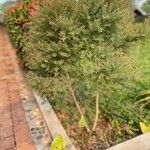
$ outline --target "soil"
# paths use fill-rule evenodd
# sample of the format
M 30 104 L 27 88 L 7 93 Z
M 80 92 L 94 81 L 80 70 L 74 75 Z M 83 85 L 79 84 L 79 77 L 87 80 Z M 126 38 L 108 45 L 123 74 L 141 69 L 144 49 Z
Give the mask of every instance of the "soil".
M 58 116 L 65 128 L 67 132 L 67 133 L 71 138 L 74 144 L 77 148 L 77 150 L 105 150 L 110 147 L 127 140 L 134 137 L 136 135 L 130 136 L 127 134 L 128 128 L 129 128 L 127 124 L 123 124 L 118 127 L 119 128 L 112 127 L 112 126 L 108 120 L 102 117 L 100 118 L 95 132 L 89 133 L 84 129 L 79 128 L 77 123 L 70 123 L 69 120 L 68 114 L 61 112 L 56 112 Z

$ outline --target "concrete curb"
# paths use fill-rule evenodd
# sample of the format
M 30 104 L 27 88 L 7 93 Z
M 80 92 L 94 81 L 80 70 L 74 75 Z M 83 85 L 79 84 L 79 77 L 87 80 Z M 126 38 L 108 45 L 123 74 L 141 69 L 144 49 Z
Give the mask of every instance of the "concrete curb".
M 106 150 L 150 150 L 150 133 L 146 133 L 146 134 L 141 135 L 130 140 L 126 141 L 122 143 L 112 147 Z
M 50 104 L 46 98 L 41 98 L 38 94 L 34 92 L 35 97 L 42 113 L 43 115 L 48 128 L 49 128 L 52 138 L 54 138 L 57 134 L 61 134 L 66 141 L 67 142 L 67 146 L 66 146 L 65 150 L 76 150 L 75 146 L 72 143 L 65 130 L 59 120 L 56 114 Z

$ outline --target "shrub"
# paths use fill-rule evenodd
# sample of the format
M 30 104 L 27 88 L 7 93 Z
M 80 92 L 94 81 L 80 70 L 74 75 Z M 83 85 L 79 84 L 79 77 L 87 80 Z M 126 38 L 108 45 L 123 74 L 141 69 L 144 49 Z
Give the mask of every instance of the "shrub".
M 29 29 L 28 24 L 30 21 L 30 16 L 32 16 L 34 12 L 33 6 L 31 2 L 29 0 L 25 0 L 25 1 L 18 2 L 12 5 L 6 9 L 5 14 L 5 23 L 11 39 L 14 45 L 19 51 L 20 56 L 24 56 L 23 55 L 22 49 L 24 44 L 24 40 L 26 37 Z
M 148 112 L 144 111 L 140 111 L 134 106 L 129 98 L 129 93 L 133 86 L 137 72 L 132 66 L 132 62 L 127 52 L 127 48 L 133 43 L 145 36 L 141 24 L 133 24 L 131 20 L 127 17 L 127 7 L 122 0 L 118 1 L 94 0 L 82 0 L 78 1 L 70 0 L 52 0 L 48 2 L 44 1 L 40 6 L 37 14 L 30 23 L 30 29 L 29 36 L 26 40 L 25 46 L 23 50 L 25 51 L 25 58 L 24 60 L 29 71 L 29 79 L 32 86 L 49 99 L 51 103 L 57 112 L 64 112 L 69 119 L 70 123 L 75 122 L 83 115 L 86 119 L 90 128 L 94 130 L 97 124 L 99 115 L 104 116 L 110 121 L 117 120 L 120 124 L 124 123 L 137 129 L 140 120 L 142 120 L 148 116 Z

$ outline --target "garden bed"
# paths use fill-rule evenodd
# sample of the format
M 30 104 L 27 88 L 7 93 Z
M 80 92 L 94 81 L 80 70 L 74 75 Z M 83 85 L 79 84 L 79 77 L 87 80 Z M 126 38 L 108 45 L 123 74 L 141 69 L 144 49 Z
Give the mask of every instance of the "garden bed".
M 68 134 L 73 140 L 77 148 L 85 150 L 92 149 L 98 146 L 102 150 L 132 138 L 142 133 L 139 126 L 140 122 L 148 124 L 150 120 L 150 115 L 148 109 L 149 105 L 135 104 L 143 97 L 136 97 L 140 91 L 149 89 L 148 85 L 142 82 L 142 71 L 138 69 L 135 61 L 134 63 L 135 56 L 129 53 L 129 49 L 135 44 L 147 38 L 149 31 L 144 32 L 149 23 L 147 19 L 143 24 L 133 23 L 129 14 L 130 9 L 127 3 L 122 6 L 122 0 L 116 1 L 116 3 L 112 2 L 97 0 L 80 1 L 64 0 L 64 2 L 57 0 L 48 2 L 36 3 L 27 2 L 19 4 L 11 9 L 6 10 L 5 21 L 11 38 L 17 49 L 23 65 L 27 72 L 29 82 L 33 88 L 39 92 L 41 96 L 47 97 Z

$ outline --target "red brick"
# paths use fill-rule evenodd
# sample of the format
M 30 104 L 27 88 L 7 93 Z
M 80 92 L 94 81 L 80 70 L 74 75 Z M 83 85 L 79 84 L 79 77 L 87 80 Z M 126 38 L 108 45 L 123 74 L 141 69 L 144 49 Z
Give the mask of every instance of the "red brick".
M 16 81 L 15 83 L 9 82 L 9 90 L 10 92 L 14 90 L 18 90 L 18 85 Z
M 5 128 L 9 127 L 7 128 L 12 127 L 12 120 L 7 118 L 5 119 L 6 118 L 1 118 L 0 121 L 0 128 Z
M 7 57 L 9 54 L 7 50 L 6 49 L 6 45 L 3 46 L 1 43 L 1 50 L 0 51 L 2 51 L 1 54 L 1 56 L 3 56 Z
M 13 66 L 11 59 L 10 61 L 10 57 L 9 54 L 7 58 L 6 56 L 4 61 L 5 65 L 10 66 L 14 67 Z
M 9 91 L 9 96 L 11 103 L 15 103 L 21 100 L 20 93 L 18 89 L 14 89 L 14 90 Z
M 26 122 L 26 118 L 23 106 L 20 100 L 19 102 L 13 103 L 12 106 L 12 112 L 13 126 L 19 125 L 21 123 Z
M 18 89 L 18 84 L 16 80 L 16 73 L 15 76 L 11 75 L 13 76 L 9 77 L 8 83 L 9 87 L 9 91 L 12 92 L 14 90 L 18 90 L 19 88 Z
M 0 131 L 0 141 L 3 140 L 8 137 L 13 136 L 15 135 L 13 135 L 13 131 L 12 127 L 8 127 L 10 128 L 1 128 Z
M 17 146 L 17 150 L 35 150 L 35 147 L 33 143 L 28 143 L 30 144 L 23 144 L 18 147 Z
M 21 109 L 24 111 L 23 105 L 21 100 L 19 95 L 19 101 L 17 101 L 11 102 L 11 105 L 12 111 L 16 111 L 15 110 L 20 108 Z
M 12 122 L 11 113 L 10 109 L 4 108 L 2 108 L 4 109 L 0 111 L 0 116 L 1 114 L 0 121 L 0 140 L 13 134 L 12 127 Z
M 5 75 L 6 77 L 6 66 L 4 64 L 2 59 L 0 59 L 0 78 L 4 77 Z
M 19 150 L 35 150 L 34 143 L 33 145 L 30 132 L 26 118 L 25 113 L 22 102 L 20 93 L 20 89 L 26 90 L 26 87 L 22 87 L 23 85 L 21 83 L 25 81 L 20 81 L 21 77 L 19 73 L 16 71 L 18 66 L 18 63 L 15 57 L 16 57 L 16 52 L 11 47 L 7 37 L 6 36 L 6 32 L 4 28 L 0 27 L 0 150 L 14 150 L 18 149 Z M 18 84 L 18 82 L 22 82 Z
M 7 82 L 6 80 L 2 80 L 1 82 L 0 80 L 0 107 L 7 107 L 5 106 L 9 105 L 9 96 Z
M 3 85 L 6 86 L 7 80 L 0 80 L 0 87 L 3 87 Z
M 0 107 L 0 119 L 11 119 L 11 109 L 9 104 L 8 106 L 4 107 Z
M 11 150 L 15 148 L 15 146 L 14 137 L 9 137 L 7 138 L 6 138 L 2 140 L 0 140 L 0 150 Z
M 10 106 L 9 96 L 8 98 L 6 94 L 4 97 L 3 95 L 3 99 L 1 95 L 0 97 L 0 110 L 1 112 L 2 108 L 9 108 Z
M 32 142 L 29 128 L 27 124 L 28 123 L 22 123 L 24 124 L 20 124 L 14 127 L 15 136 L 16 142 L 17 147 L 18 147 L 22 144 L 27 143 L 31 143 Z
M 15 75 L 15 69 L 12 62 L 9 57 L 5 59 L 4 60 L 5 66 L 7 66 L 7 68 L 6 72 L 7 76 L 10 75 Z M 12 76 L 10 79 L 15 77 L 16 76 Z

